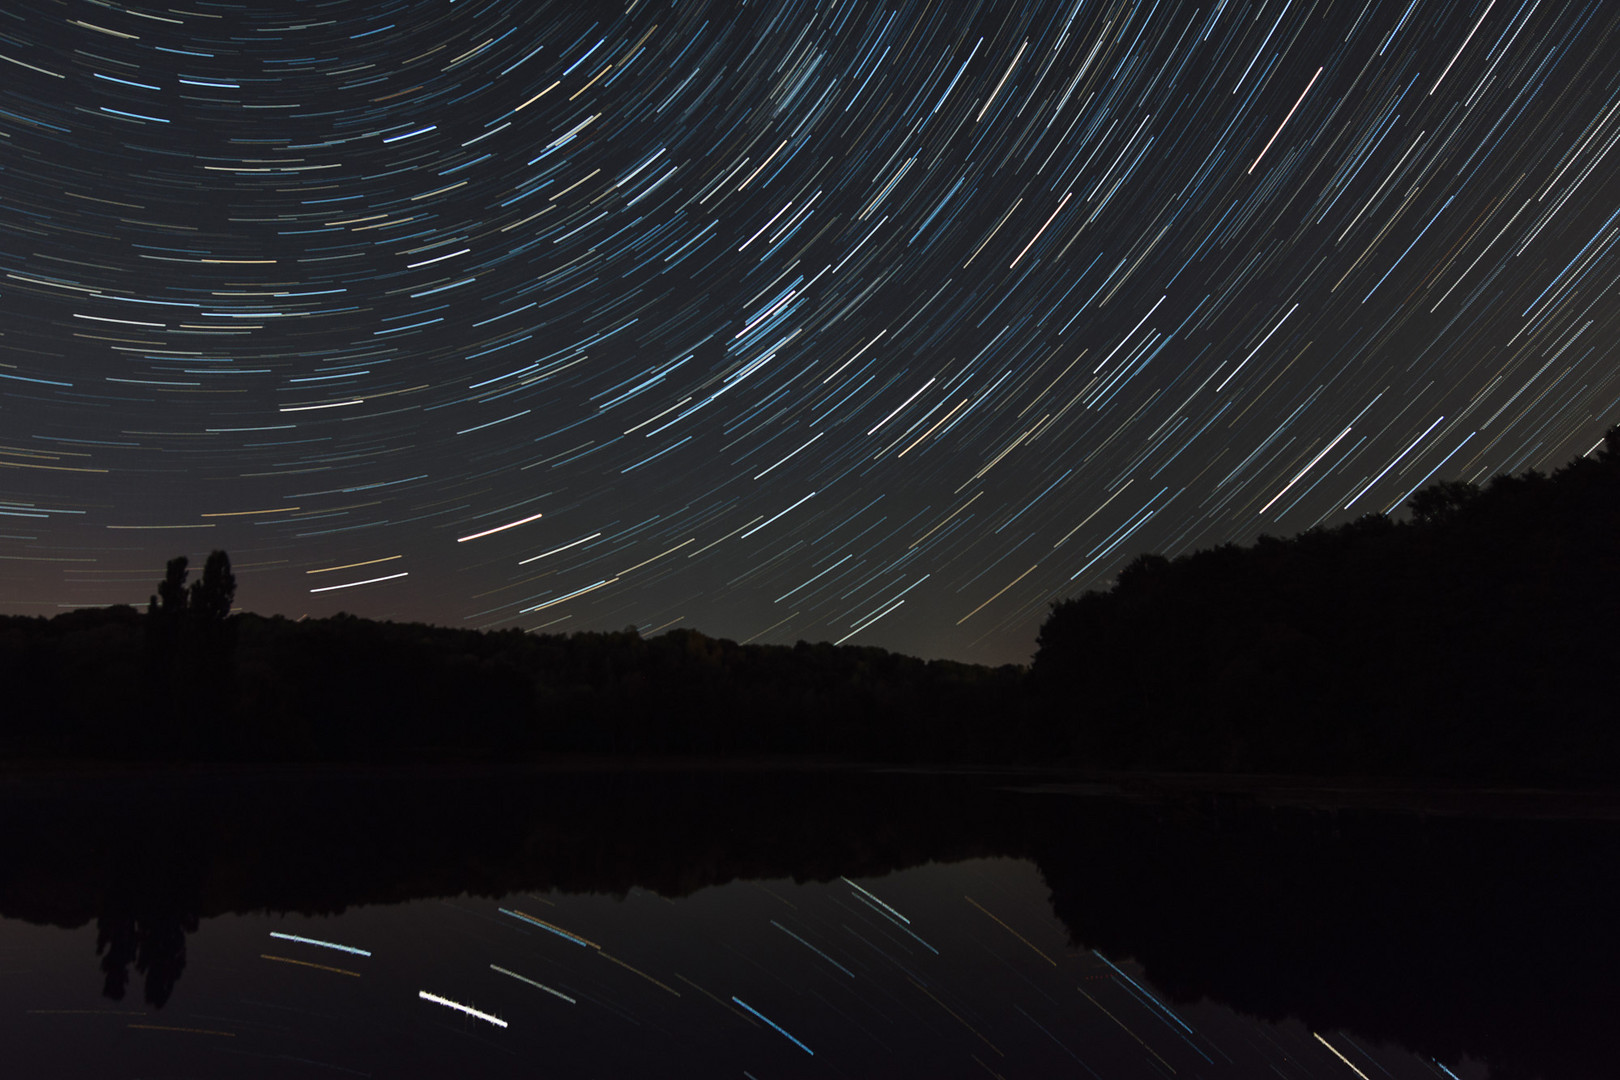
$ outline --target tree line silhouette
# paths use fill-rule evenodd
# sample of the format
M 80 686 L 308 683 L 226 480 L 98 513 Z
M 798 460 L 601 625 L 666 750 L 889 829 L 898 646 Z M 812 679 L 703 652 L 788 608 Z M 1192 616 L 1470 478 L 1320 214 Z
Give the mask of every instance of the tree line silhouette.
M 683 629 L 644 639 L 634 629 L 550 636 L 511 630 L 488 632 L 362 619 L 348 614 L 300 620 L 230 612 L 235 586 L 227 554 L 217 550 L 207 560 L 201 580 L 186 586 L 187 559 L 173 559 L 144 616 L 128 606 L 70 612 L 51 619 L 0 616 L 0 670 L 14 705 L 0 724 L 0 754 L 149 759 L 366 760 L 527 756 L 556 753 L 752 755 L 802 754 L 893 760 L 936 757 L 1006 759 L 1014 753 L 1013 729 L 993 723 L 1021 684 L 1023 670 L 924 660 L 873 648 L 799 642 L 796 646 L 746 645 Z
M 295 621 L 232 611 L 236 584 L 225 551 L 209 555 L 200 580 L 187 585 L 187 558 L 173 559 L 144 616 L 127 605 L 44 618 L 0 617 L 0 669 L 11 703 L 0 726 L 0 755 L 318 760 L 520 756 L 564 752 L 721 755 L 816 754 L 863 760 L 1060 762 L 1101 769 L 1458 776 L 1557 782 L 1611 781 L 1620 771 L 1620 730 L 1609 682 L 1620 597 L 1620 427 L 1595 452 L 1552 473 L 1497 477 L 1485 486 L 1443 481 L 1415 494 L 1406 522 L 1376 514 L 1295 537 L 1133 560 L 1110 588 L 1056 603 L 1041 630 L 1032 667 L 991 668 L 833 644 L 747 645 L 683 629 L 644 639 L 634 630 L 547 635 L 371 621 L 348 615 Z
M 1620 594 L 1620 428 L 1611 428 L 1600 451 L 1553 472 L 1496 477 L 1484 487 L 1453 481 L 1429 486 L 1412 498 L 1408 522 L 1376 514 L 1286 540 L 1263 536 L 1250 548 L 1229 544 L 1174 559 L 1144 554 L 1124 568 L 1112 589 L 1057 603 L 1041 631 L 1030 678 L 1056 742 L 1079 760 L 1108 767 L 1270 772 L 1393 774 L 1612 781 L 1620 764 L 1620 723 L 1612 688 Z

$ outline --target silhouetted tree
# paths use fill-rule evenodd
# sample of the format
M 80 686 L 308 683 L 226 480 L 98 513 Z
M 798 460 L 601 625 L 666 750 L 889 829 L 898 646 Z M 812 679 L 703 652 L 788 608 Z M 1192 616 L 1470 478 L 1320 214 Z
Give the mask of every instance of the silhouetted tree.
M 164 577 L 150 599 L 144 629 L 144 671 L 141 693 L 145 724 L 136 741 L 151 749 L 168 748 L 177 736 L 177 668 L 180 662 L 181 642 L 187 597 L 188 558 L 182 554 L 168 561 Z
M 1604 448 L 1599 456 L 1599 460 L 1605 462 L 1620 461 L 1620 425 L 1609 427 L 1605 432 L 1603 438 Z
M 182 555 L 168 561 L 164 578 L 149 603 L 146 624 L 146 674 L 143 695 L 147 709 L 148 747 L 161 753 L 214 754 L 224 749 L 222 740 L 233 684 L 232 662 L 236 630 L 229 620 L 235 594 L 235 580 L 227 553 L 217 549 L 207 557 L 201 579 L 187 585 L 189 559 Z
M 222 550 L 214 550 L 207 558 L 201 580 L 191 583 L 188 610 L 197 621 L 207 623 L 223 623 L 229 616 L 235 596 L 236 583 L 227 553 Z M 181 563 L 181 581 L 184 577 L 184 557 L 174 561 Z
M 191 637 L 191 697 L 189 702 L 188 735 L 203 751 L 215 753 L 228 749 L 229 716 L 232 704 L 234 681 L 235 626 L 230 617 L 236 585 L 228 556 L 224 550 L 213 550 L 205 561 L 202 579 L 191 584 L 187 612 L 188 627 Z
M 1464 481 L 1443 481 L 1425 488 L 1417 493 L 1408 504 L 1414 521 L 1420 524 L 1437 524 L 1454 518 L 1459 512 L 1479 498 L 1482 493 L 1477 485 Z
M 158 592 L 151 597 L 147 614 L 177 617 L 185 610 L 187 598 L 185 585 L 188 574 L 188 558 L 182 554 L 167 562 L 165 577 L 158 587 Z

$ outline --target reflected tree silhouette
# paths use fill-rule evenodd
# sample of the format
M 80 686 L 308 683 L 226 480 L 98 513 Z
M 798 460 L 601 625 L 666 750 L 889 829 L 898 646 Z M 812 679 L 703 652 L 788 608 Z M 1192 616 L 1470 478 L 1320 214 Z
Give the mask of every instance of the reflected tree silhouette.
M 200 920 L 195 916 L 161 912 L 139 917 L 130 914 L 102 915 L 97 918 L 97 952 L 104 977 L 103 996 L 115 1000 L 123 1000 L 128 984 L 132 962 L 137 973 L 144 976 L 143 1001 L 159 1010 L 169 1001 L 186 966 L 187 935 L 197 930 Z

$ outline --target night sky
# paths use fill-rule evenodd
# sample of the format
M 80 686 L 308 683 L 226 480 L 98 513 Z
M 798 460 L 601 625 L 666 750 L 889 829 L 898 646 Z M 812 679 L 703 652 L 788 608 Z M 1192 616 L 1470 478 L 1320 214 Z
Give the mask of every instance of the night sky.
M 47 616 L 78 606 L 145 602 L 171 555 L 230 551 L 243 609 L 561 631 L 682 626 L 759 643 L 827 639 L 986 662 L 1026 661 L 1050 601 L 1100 587 L 1141 551 L 1176 553 L 1395 510 L 1424 482 L 1555 467 L 1591 449 L 1620 414 L 1614 364 L 1620 248 L 1620 6 L 1595 0 L 1156 0 L 548 4 L 519 0 L 121 4 L 97 0 L 6 0 L 0 32 L 0 609 Z

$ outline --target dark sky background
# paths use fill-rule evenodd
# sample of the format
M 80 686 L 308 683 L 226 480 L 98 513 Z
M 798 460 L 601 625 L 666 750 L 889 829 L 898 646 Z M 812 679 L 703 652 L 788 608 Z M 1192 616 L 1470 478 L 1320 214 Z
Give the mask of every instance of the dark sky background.
M 1423 482 L 1554 467 L 1592 449 L 1617 414 L 1620 383 L 1610 358 L 1620 266 L 1620 5 L 1546 0 L 1142 0 L 546 4 L 521 0 L 124 4 L 95 0 L 7 0 L 0 21 L 0 608 L 48 616 L 81 604 L 144 603 L 170 555 L 230 551 L 244 609 L 553 630 L 685 627 L 752 641 L 835 640 L 987 662 L 1026 661 L 1050 601 L 1100 586 L 1141 551 L 1175 553 L 1398 509 Z

